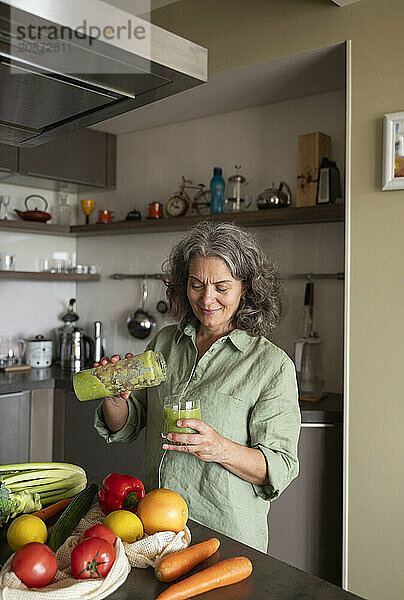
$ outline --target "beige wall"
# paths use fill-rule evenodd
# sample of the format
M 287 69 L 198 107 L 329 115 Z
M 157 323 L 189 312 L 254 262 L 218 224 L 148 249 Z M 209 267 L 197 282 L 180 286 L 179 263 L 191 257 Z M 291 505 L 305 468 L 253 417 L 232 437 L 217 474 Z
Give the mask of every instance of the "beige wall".
M 349 488 L 348 589 L 372 600 L 390 600 L 402 598 L 404 587 L 404 571 L 402 563 L 403 500 L 404 492 L 402 469 L 403 443 L 402 428 L 403 406 L 402 361 L 397 341 L 403 337 L 402 308 L 404 304 L 402 276 L 404 203 L 404 191 L 380 192 L 383 113 L 404 110 L 403 43 L 404 4 L 402 0 L 365 0 L 340 9 L 328 0 L 186 0 L 166 7 L 155 13 L 153 22 L 209 48 L 210 73 L 217 72 L 346 40 L 352 39 L 352 146 L 351 259 L 349 354 Z

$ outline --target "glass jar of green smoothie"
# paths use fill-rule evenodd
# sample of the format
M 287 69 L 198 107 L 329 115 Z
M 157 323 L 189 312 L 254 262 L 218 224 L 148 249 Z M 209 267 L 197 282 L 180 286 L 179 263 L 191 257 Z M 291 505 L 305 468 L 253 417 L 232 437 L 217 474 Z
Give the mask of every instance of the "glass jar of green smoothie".
M 77 372 L 73 378 L 73 385 L 76 396 L 81 402 L 111 396 L 118 396 L 124 392 L 158 386 L 161 382 L 166 380 L 166 362 L 162 353 L 150 351 L 112 363 Z
M 181 419 L 201 419 L 201 413 L 199 397 L 195 396 L 189 397 L 178 395 L 173 395 L 164 398 L 162 422 L 162 430 L 161 435 L 164 440 L 171 445 L 185 445 L 180 442 L 174 442 L 171 440 L 167 440 L 168 433 L 176 433 L 187 434 L 198 433 L 194 429 L 187 427 L 177 427 L 177 421 Z

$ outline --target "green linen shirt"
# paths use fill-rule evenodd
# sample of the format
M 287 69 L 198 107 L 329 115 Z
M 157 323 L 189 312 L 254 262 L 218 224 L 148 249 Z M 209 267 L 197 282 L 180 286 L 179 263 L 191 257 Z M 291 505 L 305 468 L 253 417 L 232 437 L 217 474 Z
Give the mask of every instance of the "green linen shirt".
M 217 531 L 264 552 L 267 550 L 268 536 L 267 518 L 270 500 L 276 499 L 298 473 L 297 446 L 300 428 L 300 413 L 294 364 L 285 352 L 263 337 L 254 337 L 238 329 L 217 340 L 197 363 L 196 332 L 195 324 L 191 323 L 182 330 L 175 325 L 167 326 L 157 334 L 147 348 L 163 352 L 167 362 L 167 380 L 157 387 L 133 392 L 128 400 L 129 413 L 126 423 L 120 431 L 113 433 L 106 427 L 100 403 L 95 412 L 94 425 L 99 434 L 108 442 L 132 442 L 146 426 L 143 482 L 147 491 L 160 487 L 168 488 L 179 493 L 187 502 L 190 518 Z M 252 484 L 233 474 L 218 463 L 202 461 L 192 454 L 162 449 L 161 428 L 163 397 L 177 393 L 198 394 L 201 406 L 201 419 L 225 437 L 237 443 L 260 450 L 266 459 L 269 483 L 265 485 Z

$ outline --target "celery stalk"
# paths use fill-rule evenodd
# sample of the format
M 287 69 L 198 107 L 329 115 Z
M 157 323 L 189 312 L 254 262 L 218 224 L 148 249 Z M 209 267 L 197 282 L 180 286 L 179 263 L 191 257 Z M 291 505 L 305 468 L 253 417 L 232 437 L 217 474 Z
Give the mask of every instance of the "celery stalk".
M 49 504 L 65 498 L 71 498 L 85 488 L 87 483 L 86 473 L 81 467 L 67 463 L 54 463 L 29 463 L 5 465 L 0 465 L 0 525 L 20 513 L 31 512 L 40 508 L 39 504 Z

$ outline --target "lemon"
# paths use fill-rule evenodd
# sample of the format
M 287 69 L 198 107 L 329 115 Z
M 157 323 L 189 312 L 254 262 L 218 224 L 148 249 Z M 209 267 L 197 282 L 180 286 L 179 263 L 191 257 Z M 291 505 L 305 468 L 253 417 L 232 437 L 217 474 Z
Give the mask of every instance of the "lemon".
M 144 533 L 142 522 L 134 513 L 126 510 L 118 510 L 112 512 L 105 517 L 103 524 L 111 529 L 115 534 L 118 537 L 124 542 L 132 543 L 142 538 Z
M 31 542 L 45 543 L 47 536 L 47 528 L 44 522 L 37 516 L 26 514 L 27 515 L 22 515 L 16 518 L 10 525 L 7 532 L 7 541 L 9 546 L 14 552 L 23 546 Z

